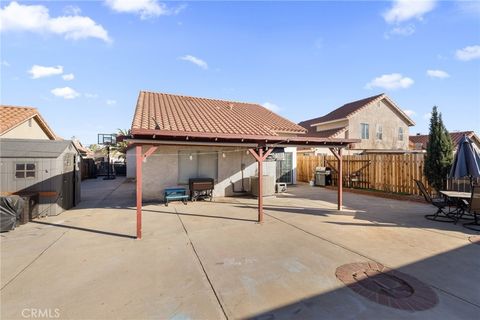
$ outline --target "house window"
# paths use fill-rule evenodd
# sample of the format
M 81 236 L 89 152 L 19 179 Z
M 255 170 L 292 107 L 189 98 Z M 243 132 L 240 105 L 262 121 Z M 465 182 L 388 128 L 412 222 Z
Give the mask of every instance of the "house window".
M 369 124 L 363 123 L 359 124 L 361 125 L 361 139 L 369 139 Z
M 398 139 L 399 141 L 403 141 L 404 139 L 404 134 L 403 129 L 401 126 L 398 130 Z
M 383 138 L 383 129 L 382 125 L 377 125 L 376 138 L 378 140 L 382 140 Z
M 15 166 L 15 177 L 18 178 L 35 178 L 36 172 L 36 168 L 35 163 L 16 163 Z
M 28 121 L 28 126 L 31 127 L 32 127 L 32 121 L 31 117 Z
M 216 180 L 218 176 L 218 153 L 210 151 L 195 151 L 183 150 L 178 153 L 179 160 L 178 161 L 178 182 L 181 184 L 186 184 L 190 178 L 212 178 Z

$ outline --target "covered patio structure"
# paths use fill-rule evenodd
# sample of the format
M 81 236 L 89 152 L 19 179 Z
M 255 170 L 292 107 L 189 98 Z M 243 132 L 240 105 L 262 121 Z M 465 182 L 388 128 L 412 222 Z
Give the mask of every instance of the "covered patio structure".
M 282 136 L 237 136 L 229 134 L 209 133 L 195 133 L 178 131 L 174 132 L 170 131 L 136 129 L 132 129 L 131 136 L 124 139 L 130 144 L 135 145 L 136 170 L 136 216 L 137 220 L 136 235 L 137 239 L 142 239 L 142 208 L 143 204 L 142 189 L 142 164 L 149 157 L 161 146 L 207 146 L 230 147 L 239 147 L 246 150 L 256 161 L 258 168 L 258 176 L 263 177 L 263 163 L 275 148 L 298 147 L 328 147 L 338 160 L 338 168 L 337 203 L 337 209 L 342 211 L 342 199 L 343 195 L 342 176 L 342 150 L 353 143 L 358 143 L 357 139 L 324 138 L 307 136 L 294 136 L 290 137 Z M 263 179 L 258 179 L 258 223 L 263 223 Z

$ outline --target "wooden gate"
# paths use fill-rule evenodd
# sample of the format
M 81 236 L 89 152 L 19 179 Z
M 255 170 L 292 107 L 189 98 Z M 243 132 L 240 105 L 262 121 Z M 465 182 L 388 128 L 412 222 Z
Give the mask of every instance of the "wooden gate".
M 404 154 L 400 155 L 382 154 L 376 154 L 374 155 L 353 155 L 343 156 L 343 182 L 345 187 L 381 190 L 381 191 L 419 195 L 420 193 L 415 183 L 414 179 L 421 180 L 425 185 L 430 193 L 432 190 L 423 174 L 424 162 L 424 154 Z M 297 180 L 307 182 L 313 180 L 315 169 L 318 166 L 328 167 L 332 169 L 332 176 L 333 184 L 337 186 L 338 174 L 337 170 L 338 164 L 337 159 L 333 156 L 322 155 L 314 156 L 306 156 L 298 154 L 297 159 Z

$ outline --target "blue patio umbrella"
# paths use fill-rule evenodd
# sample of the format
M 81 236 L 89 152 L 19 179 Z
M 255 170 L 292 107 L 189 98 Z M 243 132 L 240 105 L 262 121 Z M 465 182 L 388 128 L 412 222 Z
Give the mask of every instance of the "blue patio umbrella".
M 457 148 L 457 152 L 450 172 L 449 177 L 457 179 L 465 177 L 470 177 L 470 179 L 480 177 L 480 156 L 473 146 L 472 140 L 465 135 L 459 142 Z

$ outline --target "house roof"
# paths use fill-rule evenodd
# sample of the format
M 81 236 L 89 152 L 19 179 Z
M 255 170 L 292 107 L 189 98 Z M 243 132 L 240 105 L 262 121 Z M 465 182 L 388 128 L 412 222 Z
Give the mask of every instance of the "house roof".
M 474 131 L 459 131 L 455 132 L 450 132 L 450 136 L 452 140 L 454 147 L 456 148 L 461 138 L 465 135 L 466 135 L 473 140 L 480 146 L 480 138 L 476 135 Z M 412 143 L 414 148 L 417 144 L 421 144 L 421 149 L 426 149 L 428 140 L 429 140 L 429 135 L 413 135 L 415 136 L 410 136 L 409 139 L 410 143 Z
M 387 96 L 383 93 L 377 95 L 366 98 L 348 103 L 338 108 L 323 116 L 304 121 L 298 124 L 303 127 L 308 129 L 310 134 L 316 131 L 310 129 L 311 127 L 322 123 L 335 121 L 345 119 L 364 108 L 371 104 L 381 100 L 386 99 L 406 122 L 410 125 L 414 125 L 413 120 L 409 117 Z
M 80 141 L 76 139 L 72 139 L 72 142 L 81 155 L 83 157 L 93 156 L 93 152 L 88 148 L 84 147 Z
M 0 135 L 1 135 L 9 131 L 28 120 L 32 118 L 35 118 L 41 127 L 50 139 L 54 140 L 58 138 L 50 127 L 49 127 L 36 108 L 19 106 L 0 105 L 0 117 L 2 120 L 0 123 Z
M 309 130 L 308 136 L 322 137 L 325 138 L 334 137 L 343 132 L 348 128 L 345 126 L 342 127 L 340 127 L 326 130 L 320 131 L 315 131 L 315 127 L 310 127 L 314 130 Z
M 65 151 L 66 148 L 71 147 L 72 150 L 77 151 L 71 140 L 50 140 L 28 139 L 0 139 L 0 158 L 56 158 Z
M 191 136 L 219 135 L 236 137 L 249 136 L 278 136 L 282 134 L 303 134 L 307 131 L 302 127 L 280 116 L 257 104 L 202 98 L 144 91 L 140 91 L 133 120 L 131 134 L 135 135 L 147 132 L 154 133 L 187 134 Z

